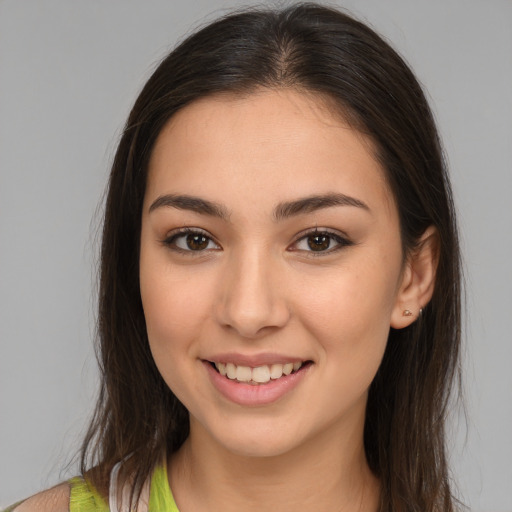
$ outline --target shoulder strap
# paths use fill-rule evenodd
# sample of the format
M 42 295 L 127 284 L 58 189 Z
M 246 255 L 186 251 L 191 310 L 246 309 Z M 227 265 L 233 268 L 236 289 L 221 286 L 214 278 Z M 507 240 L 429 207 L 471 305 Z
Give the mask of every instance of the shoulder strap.
M 70 512 L 108 512 L 108 506 L 96 491 L 93 486 L 89 484 L 85 478 L 79 476 L 69 480 L 70 488 L 71 487 L 69 508 Z
M 121 490 L 118 482 L 120 469 L 123 461 L 120 461 L 112 468 L 110 476 L 109 495 L 109 504 L 110 512 L 130 512 L 128 505 L 131 491 L 129 482 L 126 482 Z M 141 495 L 137 505 L 136 512 L 148 512 L 148 506 L 150 490 L 150 478 L 148 478 L 143 486 Z

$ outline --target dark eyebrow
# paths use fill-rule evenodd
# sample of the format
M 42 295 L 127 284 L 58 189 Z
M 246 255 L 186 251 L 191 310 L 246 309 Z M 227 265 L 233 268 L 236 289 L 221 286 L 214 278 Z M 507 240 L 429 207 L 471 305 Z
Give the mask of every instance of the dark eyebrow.
M 200 214 L 212 216 L 227 220 L 230 215 L 227 209 L 223 206 L 217 203 L 193 196 L 168 194 L 159 197 L 153 202 L 149 208 L 149 213 L 161 207 L 170 207 L 185 210 L 189 210 Z
M 274 211 L 274 218 L 278 221 L 296 215 L 308 213 L 321 209 L 336 206 L 350 206 L 360 208 L 370 212 L 370 208 L 362 201 L 353 197 L 337 193 L 335 194 L 315 195 L 292 201 L 279 204 Z

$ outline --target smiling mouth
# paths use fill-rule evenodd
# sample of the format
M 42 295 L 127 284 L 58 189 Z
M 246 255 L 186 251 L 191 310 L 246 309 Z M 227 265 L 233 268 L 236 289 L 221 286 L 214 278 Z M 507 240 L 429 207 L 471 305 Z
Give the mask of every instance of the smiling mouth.
M 299 371 L 303 368 L 311 363 L 311 361 L 298 362 L 281 364 L 264 365 L 256 367 L 242 366 L 236 365 L 232 363 L 210 363 L 216 370 L 220 374 L 230 380 L 251 385 L 262 385 Z

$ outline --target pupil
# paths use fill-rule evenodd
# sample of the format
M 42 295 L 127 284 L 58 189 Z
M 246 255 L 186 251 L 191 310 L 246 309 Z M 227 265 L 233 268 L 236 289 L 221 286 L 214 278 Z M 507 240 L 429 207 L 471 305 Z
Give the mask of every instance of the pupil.
M 192 250 L 202 250 L 206 248 L 208 244 L 208 239 L 204 235 L 196 234 L 189 234 L 186 240 L 188 248 Z
M 326 235 L 313 235 L 308 238 L 308 245 L 311 250 L 315 251 L 319 251 L 324 250 L 329 248 L 330 242 L 330 237 Z

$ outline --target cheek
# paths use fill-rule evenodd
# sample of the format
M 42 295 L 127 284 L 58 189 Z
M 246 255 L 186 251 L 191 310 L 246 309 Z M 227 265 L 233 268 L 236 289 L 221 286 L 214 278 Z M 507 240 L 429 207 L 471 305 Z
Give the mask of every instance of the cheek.
M 315 338 L 319 340 L 324 351 L 334 352 L 347 360 L 366 360 L 374 354 L 380 359 L 384 351 L 389 331 L 391 315 L 395 301 L 399 268 L 389 270 L 389 266 L 376 265 L 376 260 L 365 262 L 361 260 L 354 265 L 336 269 L 330 273 L 329 278 L 317 283 L 302 279 L 300 289 L 295 290 L 294 297 L 306 298 L 295 305 L 302 311 L 301 317 L 305 326 Z
M 200 337 L 203 315 L 201 301 L 197 300 L 197 292 L 190 287 L 182 284 L 179 280 L 171 279 L 160 271 L 157 276 L 150 272 L 141 277 L 141 292 L 149 344 L 152 355 L 159 372 L 166 384 L 182 402 L 188 402 L 188 397 L 197 384 L 192 377 L 196 361 L 195 346 L 194 341 Z
M 302 323 L 311 338 L 315 340 L 317 349 L 316 354 L 321 370 L 319 378 L 322 383 L 319 388 L 332 390 L 323 400 L 325 409 L 335 411 L 347 411 L 357 404 L 361 404 L 380 366 L 386 347 L 389 333 L 392 305 L 395 295 L 396 283 L 389 279 L 383 279 L 372 273 L 371 276 L 363 272 L 340 272 L 330 280 L 328 286 L 316 287 L 309 301 L 300 303 Z M 304 290 L 297 290 L 295 297 L 305 296 Z
M 177 342 L 181 344 L 189 339 L 193 339 L 202 328 L 206 316 L 207 302 L 203 288 L 202 293 L 189 282 L 182 282 L 175 276 L 171 279 L 159 274 L 158 278 L 141 280 L 141 294 L 149 339 L 151 344 L 162 344 L 171 346 Z
M 206 326 L 209 308 L 208 282 L 199 277 L 191 282 L 190 278 L 186 279 L 178 267 L 171 267 L 165 256 L 164 251 L 141 250 L 140 267 L 140 290 L 150 348 L 157 367 L 169 386 L 173 387 L 173 381 L 176 377 L 176 368 L 181 368 L 190 361 L 195 359 L 195 340 L 199 339 Z

